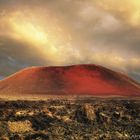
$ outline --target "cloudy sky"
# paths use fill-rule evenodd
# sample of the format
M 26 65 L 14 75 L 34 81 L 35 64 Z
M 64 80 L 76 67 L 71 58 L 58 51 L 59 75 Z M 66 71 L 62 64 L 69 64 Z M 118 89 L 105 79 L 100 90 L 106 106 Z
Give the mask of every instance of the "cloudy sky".
M 126 73 L 140 82 L 140 0 L 65 0 L 0 0 L 0 78 L 7 76 L 25 67 L 34 66 L 66 65 L 92 63 L 102 65 L 117 71 Z

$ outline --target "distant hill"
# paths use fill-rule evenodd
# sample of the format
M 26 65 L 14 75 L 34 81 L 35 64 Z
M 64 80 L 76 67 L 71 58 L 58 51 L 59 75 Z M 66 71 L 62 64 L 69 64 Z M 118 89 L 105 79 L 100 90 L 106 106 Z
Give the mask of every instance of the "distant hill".
M 46 67 L 33 67 L 24 69 L 5 79 L 0 81 L 0 94 L 9 95 L 31 95 L 35 94 L 40 95 L 44 94 L 47 95 L 88 95 L 101 96 L 99 95 L 108 96 L 112 95 L 129 96 L 140 96 L 140 84 L 135 81 L 127 76 L 123 74 L 113 71 L 104 67 L 91 64 L 90 65 L 86 64 L 88 65 L 76 65 L 68 66 Z

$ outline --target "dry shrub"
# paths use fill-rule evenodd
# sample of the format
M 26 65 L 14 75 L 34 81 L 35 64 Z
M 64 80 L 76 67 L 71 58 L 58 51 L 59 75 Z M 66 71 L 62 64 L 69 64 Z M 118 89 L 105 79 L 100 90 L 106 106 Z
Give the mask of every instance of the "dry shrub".
M 9 120 L 8 124 L 9 130 L 14 133 L 18 132 L 22 133 L 30 131 L 32 131 L 32 125 L 30 121 L 26 120 L 24 121 L 18 121 L 10 122 Z

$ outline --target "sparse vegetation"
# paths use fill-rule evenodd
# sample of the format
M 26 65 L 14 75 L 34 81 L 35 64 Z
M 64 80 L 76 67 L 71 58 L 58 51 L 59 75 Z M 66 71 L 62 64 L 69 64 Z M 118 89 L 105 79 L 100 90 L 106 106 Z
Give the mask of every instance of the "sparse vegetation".
M 135 135 L 136 139 L 140 137 L 140 100 L 118 99 L 120 100 L 112 99 L 108 100 L 108 99 L 85 98 L 85 99 L 68 100 L 60 99 L 52 99 L 45 101 L 27 101 L 22 100 L 12 101 L 8 101 L 0 100 L 0 140 L 115 140 L 126 140 L 133 139 Z
M 27 121 L 13 121 L 15 122 L 8 121 L 8 126 L 9 130 L 13 133 L 17 133 L 15 132 L 19 133 L 23 133 L 32 131 L 32 126 L 30 121 L 26 120 Z

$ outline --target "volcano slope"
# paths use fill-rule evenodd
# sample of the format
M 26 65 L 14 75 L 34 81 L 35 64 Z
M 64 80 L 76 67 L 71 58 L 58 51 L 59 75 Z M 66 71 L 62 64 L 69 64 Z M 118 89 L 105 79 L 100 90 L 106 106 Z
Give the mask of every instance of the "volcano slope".
M 104 67 L 91 64 L 89 65 L 78 65 L 68 66 L 46 67 L 33 67 L 24 69 L 5 79 L 0 81 L 0 94 L 3 95 L 57 95 L 83 95 L 104 96 L 140 96 L 140 84 L 136 82 L 132 79 L 125 75 L 111 70 Z

